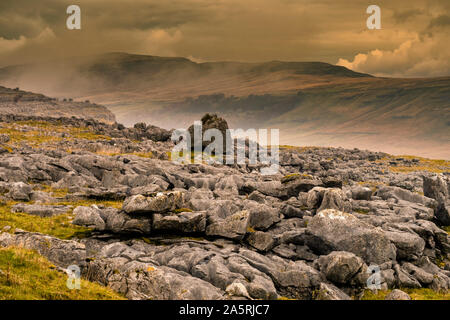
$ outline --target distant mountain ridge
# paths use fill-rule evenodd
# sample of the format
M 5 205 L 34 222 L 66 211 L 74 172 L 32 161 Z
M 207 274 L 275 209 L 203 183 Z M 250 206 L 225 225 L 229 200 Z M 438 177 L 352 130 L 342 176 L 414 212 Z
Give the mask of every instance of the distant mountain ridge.
M 56 118 L 59 117 L 74 117 L 84 119 L 92 119 L 111 124 L 115 122 L 115 115 L 105 107 L 85 101 L 84 102 L 76 101 L 72 101 L 65 99 L 61 101 L 55 98 L 51 98 L 44 95 L 20 90 L 19 88 L 11 89 L 0 86 L 0 114 L 7 114 L 27 116 L 47 116 Z
M 119 122 L 129 125 L 142 121 L 169 129 L 186 127 L 207 112 L 217 112 L 227 119 L 232 128 L 281 128 L 280 137 L 281 144 L 354 147 L 399 154 L 415 154 L 429 157 L 450 159 L 450 77 L 411 79 L 381 78 L 352 71 L 343 67 L 320 62 L 286 62 L 276 61 L 256 63 L 232 62 L 211 62 L 197 63 L 185 58 L 160 57 L 119 53 L 110 53 L 91 57 L 73 58 L 39 64 L 5 67 L 0 70 L 0 83 L 58 97 L 72 97 L 82 100 L 88 99 L 106 106 L 116 115 Z

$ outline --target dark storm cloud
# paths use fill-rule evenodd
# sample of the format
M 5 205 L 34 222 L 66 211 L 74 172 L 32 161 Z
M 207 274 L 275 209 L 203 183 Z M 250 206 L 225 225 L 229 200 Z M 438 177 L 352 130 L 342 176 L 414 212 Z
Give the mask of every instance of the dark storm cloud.
M 369 3 L 365 0 L 342 1 L 328 0 L 77 0 L 0 0 L 0 65 L 26 62 L 38 59 L 72 55 L 88 55 L 110 51 L 120 51 L 146 54 L 190 57 L 200 60 L 228 60 L 251 61 L 276 60 L 315 60 L 336 63 L 340 58 L 348 62 L 347 67 L 362 68 L 364 64 L 350 62 L 359 54 L 367 54 L 372 51 L 393 52 L 402 46 L 402 52 L 407 51 L 405 43 L 411 41 L 419 46 L 424 41 L 414 42 L 429 26 L 434 31 L 426 36 L 433 37 L 433 48 L 446 39 L 442 29 L 447 24 L 450 0 L 409 0 L 406 7 L 404 0 L 378 0 L 382 13 L 382 30 L 368 30 L 365 25 L 367 17 L 366 10 Z M 82 12 L 82 31 L 68 31 L 65 27 L 66 7 L 72 4 L 80 5 Z M 448 47 L 448 41 L 442 44 L 443 48 Z M 420 48 L 419 52 L 429 52 Z
M 421 14 L 423 14 L 423 10 L 419 9 L 407 9 L 409 10 L 404 10 L 394 11 L 393 17 L 396 22 L 399 23 L 403 23 L 409 20 L 413 19 L 417 16 Z
M 33 37 L 39 34 L 47 26 L 56 26 L 57 24 L 65 21 L 65 17 L 60 14 L 65 11 L 66 6 L 63 1 L 49 0 L 36 1 L 22 0 L 2 0 L 0 3 L 0 37 L 7 39 L 18 39 L 22 36 L 27 37 Z
M 442 27 L 450 27 L 450 16 L 448 15 L 441 15 L 437 17 L 433 19 L 432 19 L 429 25 L 429 28 Z

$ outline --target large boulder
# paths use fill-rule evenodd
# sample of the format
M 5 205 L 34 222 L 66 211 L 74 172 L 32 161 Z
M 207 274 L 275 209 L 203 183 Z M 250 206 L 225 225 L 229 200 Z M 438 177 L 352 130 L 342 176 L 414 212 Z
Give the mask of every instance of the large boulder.
M 367 200 L 367 201 L 371 200 L 372 192 L 372 190 L 371 189 L 367 187 L 358 186 L 356 187 L 351 189 L 351 191 L 352 199 L 357 200 Z
M 386 295 L 385 300 L 411 300 L 411 298 L 407 293 L 403 291 L 398 289 L 395 289 Z
M 225 218 L 226 219 L 219 219 L 209 225 L 206 230 L 206 235 L 211 236 L 218 236 L 228 238 L 234 240 L 242 240 L 246 233 L 249 225 L 250 217 L 249 211 L 243 210 Z
M 408 273 L 416 279 L 423 285 L 428 285 L 432 283 L 434 279 L 434 275 L 430 273 L 429 273 L 422 269 L 408 262 L 402 264 L 402 269 Z
M 412 276 L 398 264 L 395 264 L 393 269 L 394 269 L 396 277 L 397 287 L 406 288 L 420 288 L 422 287 L 420 283 L 416 278 Z
M 250 214 L 250 226 L 255 229 L 260 230 L 265 230 L 281 220 L 279 214 L 277 210 L 264 204 L 259 204 L 253 201 L 246 201 L 244 209 L 248 210 Z
M 105 230 L 113 233 L 122 234 L 150 234 L 151 230 L 151 221 L 147 217 L 128 215 L 128 214 L 113 208 L 109 208 L 107 209 L 101 210 L 101 215 L 106 224 L 105 226 Z
M 309 237 L 306 244 L 312 249 L 322 254 L 327 254 L 333 251 L 346 251 L 351 252 L 362 258 L 368 264 L 372 263 L 379 264 L 396 259 L 396 251 L 395 247 L 380 228 L 376 228 L 350 214 L 332 209 L 327 209 L 320 212 L 310 220 L 307 226 L 307 230 Z
M 423 253 L 425 246 L 425 241 L 415 233 L 406 232 L 400 231 L 386 231 L 385 234 L 388 239 L 396 246 L 397 250 L 397 259 L 408 260 L 417 260 Z
M 223 118 L 217 116 L 217 114 L 210 114 L 208 113 L 203 116 L 201 120 L 202 126 L 202 138 L 206 130 L 211 129 L 216 129 L 220 131 L 222 135 L 223 139 L 223 151 L 225 154 L 226 148 L 226 138 L 229 133 L 227 130 L 229 129 L 228 124 Z M 188 131 L 191 137 L 191 148 L 194 149 L 194 129 L 195 127 L 193 123 L 188 129 Z M 202 141 L 205 139 L 200 138 L 202 145 L 202 149 L 205 149 L 212 141 Z M 231 142 L 231 135 L 229 138 Z
M 102 276 L 103 283 L 115 291 L 124 294 L 129 300 L 207 300 L 205 299 L 217 300 L 222 298 L 224 292 L 206 281 L 200 279 L 192 276 L 184 272 L 165 266 L 158 266 L 153 264 L 136 261 L 128 261 L 121 257 L 115 257 L 111 258 L 105 258 L 96 260 L 90 263 L 89 268 L 88 280 L 95 281 Z
M 325 276 L 328 280 L 336 284 L 342 285 L 347 284 L 360 272 L 366 270 L 362 270 L 365 265 L 364 261 L 353 253 L 341 251 L 335 251 L 326 256 L 322 256 L 318 259 L 318 263 L 320 270 Z
M 450 201 L 447 200 L 446 202 L 440 202 L 435 211 L 435 217 L 439 222 L 441 224 L 445 226 L 449 226 L 450 224 Z
M 184 196 L 182 192 L 174 191 L 176 192 L 158 193 L 151 196 L 137 195 L 126 198 L 124 202 L 122 207 L 125 212 L 130 214 L 139 213 L 161 213 L 175 210 L 181 208 L 184 202 Z
M 73 210 L 74 217 L 73 224 L 86 227 L 95 229 L 96 230 L 101 231 L 105 230 L 105 221 L 101 218 L 100 214 L 100 210 L 95 206 L 87 207 L 83 206 L 79 206 Z
M 324 192 L 322 201 L 320 206 L 318 210 L 319 212 L 326 209 L 335 209 L 340 211 L 344 211 L 344 204 L 345 196 L 342 190 L 337 188 L 333 188 L 331 189 L 326 189 Z
M 14 183 L 10 186 L 9 191 L 6 195 L 8 197 L 14 200 L 19 201 L 29 201 L 33 190 L 31 186 L 22 182 L 18 182 Z
M 448 187 L 446 181 L 440 176 L 423 176 L 423 188 L 424 196 L 434 199 L 441 203 L 448 199 L 449 195 Z
M 321 205 L 323 197 L 324 194 L 327 189 L 322 187 L 314 187 L 314 188 L 305 194 L 306 193 L 301 193 L 300 192 L 299 197 L 306 206 L 307 208 L 312 209 L 316 209 Z
M 266 196 L 274 197 L 278 198 L 285 199 L 289 198 L 287 194 L 287 190 L 284 185 L 279 181 L 250 181 L 245 182 L 241 187 L 239 191 L 240 193 L 244 193 L 249 194 L 255 191 L 257 191 L 262 194 Z M 297 193 L 295 197 L 299 194 Z

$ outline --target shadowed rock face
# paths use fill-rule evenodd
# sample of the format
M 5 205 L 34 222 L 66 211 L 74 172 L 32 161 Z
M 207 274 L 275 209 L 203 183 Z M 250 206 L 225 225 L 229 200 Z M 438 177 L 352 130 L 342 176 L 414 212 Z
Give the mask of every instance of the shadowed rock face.
M 449 260 L 450 238 L 444 228 L 448 211 L 448 174 L 423 171 L 428 160 L 391 157 L 384 153 L 342 148 L 280 148 L 280 171 L 272 175 L 260 175 L 264 165 L 179 164 L 168 160 L 167 155 L 174 143 L 143 134 L 150 126 L 139 124 L 133 129 L 88 120 L 14 116 L 0 116 L 0 130 L 10 130 L 2 140 L 4 152 L 0 153 L 0 199 L 5 210 L 10 209 L 0 222 L 0 246 L 21 246 L 36 250 L 59 267 L 79 265 L 85 278 L 102 283 L 132 299 L 276 299 L 282 297 L 301 299 L 349 299 L 365 290 L 372 270 L 379 270 L 381 289 L 412 287 L 444 291 L 450 288 Z M 91 229 L 84 239 L 59 240 L 56 236 L 19 230 L 14 214 L 23 219 L 26 214 L 33 223 L 37 217 L 67 214 L 73 224 Z M 450 164 L 439 160 L 432 170 L 449 172 Z M 412 169 L 407 173 L 396 171 L 398 167 Z M 73 127 L 84 128 L 81 134 Z

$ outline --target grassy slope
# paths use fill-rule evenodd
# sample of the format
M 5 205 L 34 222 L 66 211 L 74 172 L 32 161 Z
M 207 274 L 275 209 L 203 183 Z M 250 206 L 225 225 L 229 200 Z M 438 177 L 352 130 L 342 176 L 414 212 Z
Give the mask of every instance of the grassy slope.
M 69 289 L 66 284 L 68 276 L 62 272 L 56 270 L 54 265 L 38 254 L 32 251 L 19 248 L 0 248 L 0 299 L 7 300 L 121 300 L 125 298 L 110 289 L 81 279 L 80 289 Z
M 81 285 L 81 290 L 69 290 L 66 286 L 67 276 L 56 270 L 54 266 L 43 257 L 38 254 L 28 250 L 14 247 L 10 248 L 0 248 L 0 300 L 12 300 L 59 299 L 79 299 L 88 300 L 111 299 L 124 299 L 120 295 L 107 288 L 101 286 L 97 284 L 82 280 Z M 50 235 L 62 239 L 83 238 L 90 234 L 90 229 L 81 227 L 71 224 L 73 216 L 70 210 L 67 214 L 51 217 L 41 217 L 23 213 L 11 213 L 11 203 L 2 203 L 0 207 L 0 230 L 7 226 L 11 227 L 9 231 L 13 232 L 17 228 L 32 232 L 37 232 Z M 81 205 L 88 206 L 94 203 L 119 208 L 122 202 L 85 200 L 74 202 L 60 202 L 56 204 L 70 205 L 74 208 Z M 43 188 L 55 196 L 64 196 L 64 191 Z
M 410 295 L 412 300 L 450 300 L 450 293 L 446 293 L 442 292 L 441 293 L 433 291 L 434 290 L 424 288 L 418 289 L 413 289 L 403 288 L 402 290 Z M 393 290 L 381 291 L 381 290 L 375 293 L 369 290 L 366 290 L 361 300 L 385 300 L 386 295 Z

